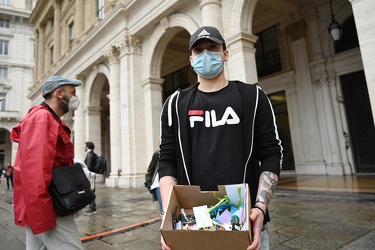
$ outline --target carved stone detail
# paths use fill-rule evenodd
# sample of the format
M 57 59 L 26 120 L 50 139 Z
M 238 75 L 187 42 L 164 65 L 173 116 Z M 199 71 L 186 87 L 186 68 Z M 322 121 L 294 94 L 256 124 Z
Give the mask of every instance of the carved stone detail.
M 110 64 L 119 63 L 119 51 L 117 47 L 115 46 L 111 46 L 109 50 L 104 53 L 104 55 L 108 60 Z
M 142 53 L 142 49 L 141 48 L 142 44 L 140 40 L 139 39 L 132 36 L 126 35 L 123 40 L 118 43 L 115 45 L 117 49 L 118 49 L 120 53 L 120 57 L 121 57 L 128 54 L 140 54 Z

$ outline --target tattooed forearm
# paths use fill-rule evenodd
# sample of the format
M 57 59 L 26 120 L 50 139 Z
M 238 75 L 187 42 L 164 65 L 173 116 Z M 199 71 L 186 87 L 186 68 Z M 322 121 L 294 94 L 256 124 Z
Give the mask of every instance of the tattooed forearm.
M 266 206 L 268 206 L 275 190 L 278 182 L 278 176 L 275 174 L 271 172 L 265 171 L 260 175 L 258 192 L 256 201 L 260 200 L 258 201 L 264 202 Z

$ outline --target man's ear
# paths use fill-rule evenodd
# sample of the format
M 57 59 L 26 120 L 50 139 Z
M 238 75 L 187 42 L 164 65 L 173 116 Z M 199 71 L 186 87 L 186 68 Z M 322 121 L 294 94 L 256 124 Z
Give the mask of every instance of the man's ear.
M 229 58 L 229 54 L 228 50 L 225 50 L 223 53 L 223 58 L 224 62 L 227 62 Z
M 58 88 L 54 91 L 54 95 L 58 98 L 64 99 L 62 98 L 64 98 L 64 94 L 62 90 Z
M 191 54 L 189 57 L 189 58 L 191 66 L 193 67 L 193 58 Z

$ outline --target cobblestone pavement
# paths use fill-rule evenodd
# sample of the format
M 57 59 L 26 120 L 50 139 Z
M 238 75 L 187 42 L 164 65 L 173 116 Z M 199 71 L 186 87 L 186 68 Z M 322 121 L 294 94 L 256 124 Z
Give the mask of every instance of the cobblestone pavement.
M 270 210 L 272 221 L 269 225 L 270 241 L 271 249 L 375 249 L 375 194 L 333 192 L 284 190 L 278 189 L 271 203 Z M 158 220 L 158 208 L 157 203 L 151 201 L 151 196 L 145 188 L 129 189 L 109 188 L 99 184 L 97 188 L 97 202 L 98 212 L 90 216 L 83 215 L 75 220 L 83 241 L 84 249 L 127 249 L 146 250 L 161 249 L 159 242 L 160 238 L 160 220 Z M 3 179 L 0 188 L 0 249 L 12 250 L 25 249 L 25 229 L 14 225 L 13 220 L 12 191 L 7 191 Z M 89 236 L 103 233 L 100 237 L 89 238 Z

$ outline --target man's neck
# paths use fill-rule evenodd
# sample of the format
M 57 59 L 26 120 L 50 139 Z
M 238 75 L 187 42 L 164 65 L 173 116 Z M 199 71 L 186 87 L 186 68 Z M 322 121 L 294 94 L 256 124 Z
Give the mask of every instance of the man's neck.
M 45 103 L 49 105 L 49 106 L 55 113 L 60 119 L 64 114 L 59 107 L 59 105 L 55 102 L 51 100 L 45 100 Z
M 211 79 L 207 79 L 202 77 L 200 77 L 200 85 L 199 83 L 198 89 L 203 92 L 214 92 L 219 90 L 227 86 L 228 85 L 228 81 L 225 77 L 223 72 L 216 77 Z

